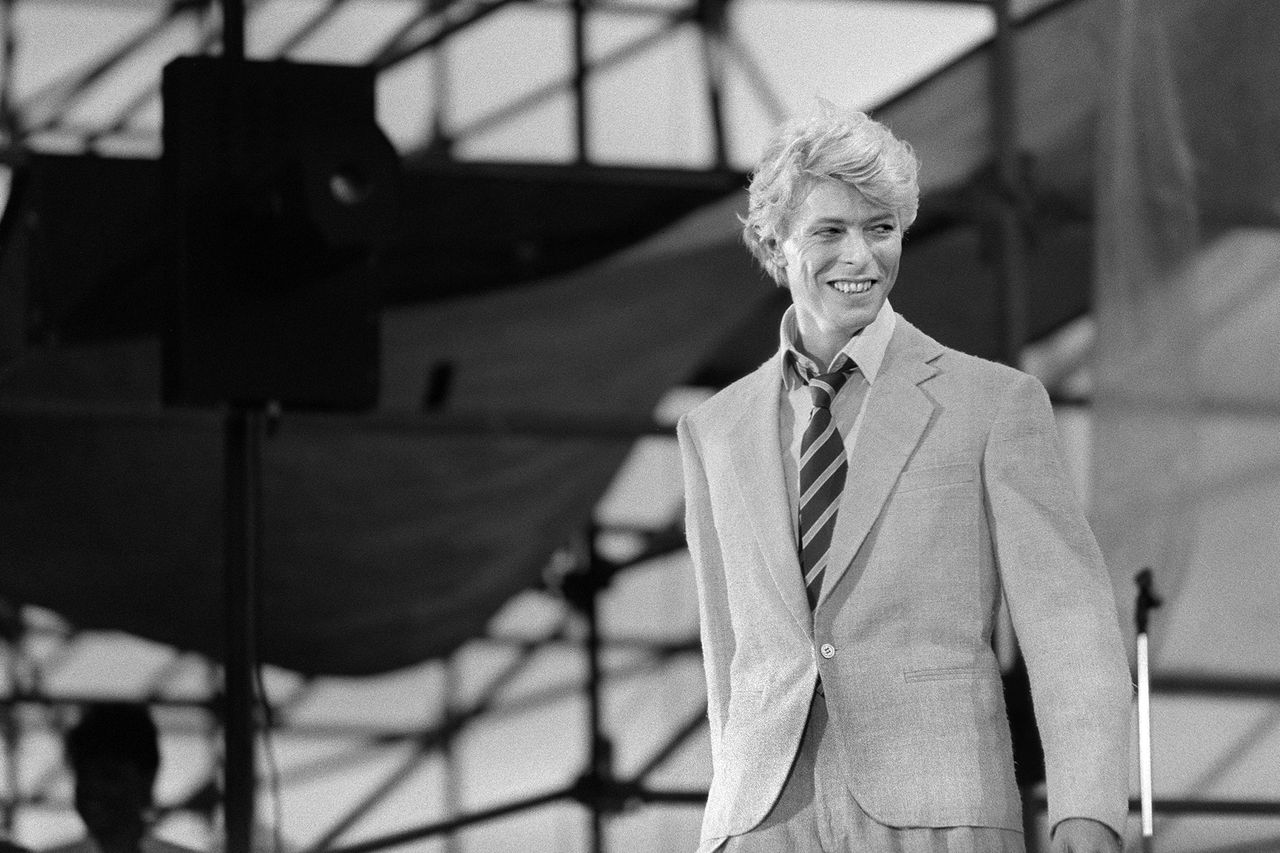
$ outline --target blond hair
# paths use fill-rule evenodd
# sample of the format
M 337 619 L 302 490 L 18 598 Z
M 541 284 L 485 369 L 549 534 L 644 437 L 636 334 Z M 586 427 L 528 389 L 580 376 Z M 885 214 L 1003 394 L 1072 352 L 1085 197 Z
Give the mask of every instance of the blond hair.
M 807 118 L 783 123 L 766 145 L 750 182 L 748 214 L 743 220 L 743 241 L 768 274 L 781 285 L 786 279 L 779 263 L 780 245 L 787 235 L 790 218 L 806 196 L 814 180 L 835 179 L 853 187 L 872 202 L 894 211 L 904 232 L 915 220 L 919 202 L 918 161 L 910 145 L 894 136 L 888 128 L 863 113 L 819 99 L 814 110 Z

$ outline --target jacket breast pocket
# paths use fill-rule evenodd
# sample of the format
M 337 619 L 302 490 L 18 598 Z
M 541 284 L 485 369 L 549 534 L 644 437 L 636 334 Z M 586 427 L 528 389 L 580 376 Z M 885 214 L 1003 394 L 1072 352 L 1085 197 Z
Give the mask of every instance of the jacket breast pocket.
M 957 463 L 903 470 L 876 523 L 871 560 L 889 567 L 893 578 L 907 589 L 929 588 L 952 591 L 946 596 L 917 596 L 909 606 L 921 618 L 953 620 L 955 615 L 951 601 L 972 599 L 979 573 L 981 554 L 980 541 L 984 512 L 977 467 L 971 464 Z
M 899 478 L 896 490 L 899 494 L 907 492 L 953 484 L 973 482 L 976 478 L 975 466 L 961 462 L 905 470 Z

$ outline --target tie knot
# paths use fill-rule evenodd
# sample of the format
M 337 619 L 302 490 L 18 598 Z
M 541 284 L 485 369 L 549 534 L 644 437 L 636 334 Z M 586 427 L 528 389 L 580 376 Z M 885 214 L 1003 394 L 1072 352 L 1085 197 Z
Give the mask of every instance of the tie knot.
M 834 397 L 840 390 L 857 366 L 851 361 L 845 360 L 839 368 L 830 372 L 809 377 L 807 383 L 814 406 L 818 408 L 829 408 Z

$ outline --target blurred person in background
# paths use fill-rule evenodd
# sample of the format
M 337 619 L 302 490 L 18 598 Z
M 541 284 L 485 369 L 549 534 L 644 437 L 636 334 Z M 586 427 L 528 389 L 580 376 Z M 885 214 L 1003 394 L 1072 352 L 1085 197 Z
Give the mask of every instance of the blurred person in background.
M 86 828 L 87 836 L 80 840 L 50 849 L 58 853 L 189 853 L 189 849 L 155 837 L 150 831 L 154 816 L 153 792 L 161 761 L 158 731 L 146 706 L 126 703 L 101 703 L 88 706 L 80 720 L 66 735 L 64 743 L 65 757 L 74 776 L 75 807 Z

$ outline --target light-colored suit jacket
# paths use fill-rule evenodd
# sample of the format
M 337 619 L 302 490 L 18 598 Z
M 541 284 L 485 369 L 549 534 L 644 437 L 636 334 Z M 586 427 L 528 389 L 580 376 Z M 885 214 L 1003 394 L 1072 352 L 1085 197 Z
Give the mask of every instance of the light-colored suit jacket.
M 1048 397 L 1040 383 L 1026 374 L 943 347 L 900 317 L 880 370 L 870 388 L 837 517 L 824 589 L 812 613 L 804 592 L 780 455 L 778 359 L 772 359 L 682 418 L 678 431 L 684 461 L 688 539 L 698 583 L 714 774 L 703 823 L 703 841 L 746 832 L 764 818 L 782 788 L 799 743 L 819 676 L 834 729 L 846 752 L 851 790 L 867 813 L 890 826 L 970 825 L 1022 829 L 1008 725 L 992 634 L 1003 592 L 1028 669 L 1046 759 L 1050 825 L 1068 816 L 1093 817 L 1122 832 L 1126 812 L 1131 685 L 1110 580 L 1062 463 Z

